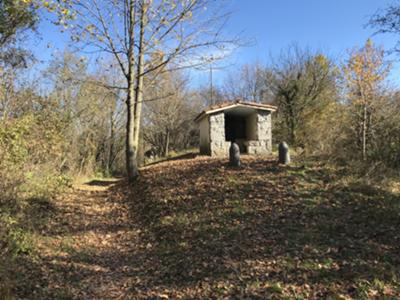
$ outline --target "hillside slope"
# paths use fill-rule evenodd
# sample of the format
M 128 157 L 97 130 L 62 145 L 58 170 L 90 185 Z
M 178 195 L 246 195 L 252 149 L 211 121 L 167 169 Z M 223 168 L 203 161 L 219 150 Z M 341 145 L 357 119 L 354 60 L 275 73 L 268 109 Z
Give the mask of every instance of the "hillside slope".
M 225 160 L 198 157 L 161 163 L 143 169 L 141 178 L 134 188 L 129 188 L 124 181 L 114 182 L 95 181 L 77 189 L 56 203 L 53 214 L 48 223 L 36 233 L 39 248 L 37 261 L 21 265 L 19 280 L 13 291 L 18 297 L 57 298 L 148 298 L 159 299 L 198 298 L 249 298 L 253 299 L 310 298 L 400 298 L 400 230 L 400 196 L 374 187 L 343 183 L 336 170 L 314 163 L 305 166 L 279 167 L 274 161 L 244 157 L 243 169 L 228 168 Z

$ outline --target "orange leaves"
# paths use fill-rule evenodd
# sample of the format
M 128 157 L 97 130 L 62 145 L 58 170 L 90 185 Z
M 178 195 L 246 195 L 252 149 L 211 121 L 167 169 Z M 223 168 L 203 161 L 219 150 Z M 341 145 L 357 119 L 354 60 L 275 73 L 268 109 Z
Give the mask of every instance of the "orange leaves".
M 348 97 L 353 104 L 364 104 L 371 105 L 379 91 L 382 83 L 386 78 L 390 69 L 390 65 L 387 64 L 384 59 L 385 58 L 384 51 L 381 47 L 375 47 L 371 39 L 368 39 L 363 48 L 354 50 L 351 53 L 347 64 L 343 69 L 347 87 L 348 87 Z

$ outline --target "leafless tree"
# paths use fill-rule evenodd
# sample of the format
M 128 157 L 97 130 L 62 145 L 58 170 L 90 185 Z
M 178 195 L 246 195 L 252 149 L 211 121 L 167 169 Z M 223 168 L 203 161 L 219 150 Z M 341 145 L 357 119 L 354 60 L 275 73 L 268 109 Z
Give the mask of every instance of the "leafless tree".
M 147 0 L 102 1 L 96 0 L 69 0 L 57 5 L 61 23 L 72 30 L 74 41 L 86 46 L 87 51 L 100 51 L 114 57 L 126 80 L 126 84 L 122 87 L 126 92 L 127 117 L 126 128 L 126 161 L 128 177 L 131 182 L 138 176 L 137 159 L 137 154 L 139 143 L 142 104 L 145 100 L 143 88 L 144 77 L 152 73 L 159 74 L 170 70 L 190 67 L 203 63 L 201 58 L 204 53 L 223 50 L 236 43 L 237 39 L 227 39 L 223 37 L 222 30 L 228 16 L 224 7 L 224 3 L 207 0 L 159 0 L 155 1 Z M 150 56 L 156 53 L 160 54 L 159 64 L 148 63 Z
M 259 102 L 263 102 L 267 101 L 266 96 L 267 89 L 266 85 L 266 81 L 265 77 L 266 67 L 261 64 L 261 63 L 257 62 L 252 64 L 246 64 L 241 67 L 239 71 L 230 73 L 227 78 L 224 84 L 223 89 L 227 99 L 234 100 L 238 99 L 246 101 Z
M 168 156 L 171 148 L 177 151 L 183 150 L 193 145 L 193 140 L 197 140 L 195 134 L 196 130 L 193 121 L 195 115 L 200 109 L 200 103 L 196 102 L 188 86 L 188 77 L 178 71 L 166 73 L 159 77 L 156 82 L 148 87 L 150 92 L 146 93 L 158 101 L 150 101 L 146 102 L 145 109 L 144 129 L 143 133 L 144 139 L 152 148 L 158 156 Z

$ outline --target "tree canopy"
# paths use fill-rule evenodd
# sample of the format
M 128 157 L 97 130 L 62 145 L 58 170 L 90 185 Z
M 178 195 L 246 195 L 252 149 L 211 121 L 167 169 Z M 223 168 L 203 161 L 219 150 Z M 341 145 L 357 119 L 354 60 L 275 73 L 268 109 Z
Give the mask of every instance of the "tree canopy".
M 16 33 L 19 31 L 27 29 L 33 29 L 37 21 L 37 17 L 34 5 L 26 1 L 16 0 L 2 0 L 0 3 L 0 46 L 3 46 L 8 43 L 14 38 Z

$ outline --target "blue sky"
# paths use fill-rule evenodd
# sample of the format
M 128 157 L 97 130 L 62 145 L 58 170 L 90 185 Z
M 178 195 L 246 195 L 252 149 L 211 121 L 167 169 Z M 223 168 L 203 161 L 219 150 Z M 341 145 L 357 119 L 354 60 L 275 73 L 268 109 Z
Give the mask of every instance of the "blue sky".
M 364 28 L 370 17 L 377 9 L 382 8 L 392 2 L 388 0 L 262 0 L 234 0 L 233 7 L 236 12 L 232 19 L 232 28 L 239 31 L 242 27 L 250 35 L 257 39 L 257 45 L 242 52 L 241 58 L 245 60 L 252 58 L 265 59 L 269 50 L 274 54 L 292 42 L 296 42 L 303 46 L 309 46 L 336 54 L 344 53 L 347 49 L 364 43 L 366 39 L 373 34 L 373 29 Z M 379 43 L 383 43 L 389 47 L 393 45 L 393 39 L 382 36 L 375 36 L 374 39 Z
M 234 32 L 239 32 L 243 31 L 244 35 L 256 39 L 256 44 L 252 47 L 247 47 L 238 51 L 232 59 L 234 67 L 229 70 L 234 69 L 238 65 L 255 61 L 267 63 L 271 56 L 278 55 L 280 51 L 292 43 L 296 43 L 300 46 L 324 51 L 334 58 L 340 60 L 345 58 L 348 50 L 356 46 L 362 46 L 368 38 L 372 37 L 377 44 L 389 49 L 393 47 L 396 41 L 396 37 L 384 35 L 377 35 L 373 36 L 374 30 L 365 26 L 369 19 L 379 8 L 383 8 L 394 1 L 391 0 L 234 0 L 232 6 L 234 13 L 230 22 L 229 31 Z M 220 83 L 228 70 L 224 70 L 215 76 Z M 396 66 L 391 76 L 392 80 L 397 81 L 398 67 Z M 208 74 L 198 75 L 200 81 L 207 82 Z M 391 56 L 395 58 L 400 59 L 400 57 Z
M 242 33 L 242 35 L 256 41 L 253 46 L 240 49 L 234 53 L 230 60 L 232 66 L 221 71 L 216 71 L 214 77 L 217 84 L 222 82 L 227 72 L 233 71 L 242 64 L 258 61 L 267 63 L 270 57 L 278 54 L 283 49 L 292 43 L 296 43 L 301 46 L 324 51 L 334 58 L 340 60 L 346 58 L 347 50 L 357 46 L 361 46 L 370 36 L 379 45 L 383 45 L 387 50 L 393 47 L 398 37 L 383 35 L 373 36 L 373 29 L 365 28 L 370 16 L 380 8 L 386 7 L 393 0 L 242 0 L 232 0 L 231 7 L 233 15 L 225 31 L 232 33 Z M 44 21 L 39 28 L 39 35 L 30 44 L 34 52 L 39 59 L 45 61 L 49 59 L 52 54 L 62 51 L 66 45 L 68 38 L 65 34 L 60 34 L 57 28 Z M 195 85 L 208 83 L 208 73 L 196 71 L 191 74 Z M 391 76 L 392 81 L 400 82 L 397 78 L 400 68 L 396 66 Z M 392 56 L 393 59 L 400 60 L 400 57 Z

